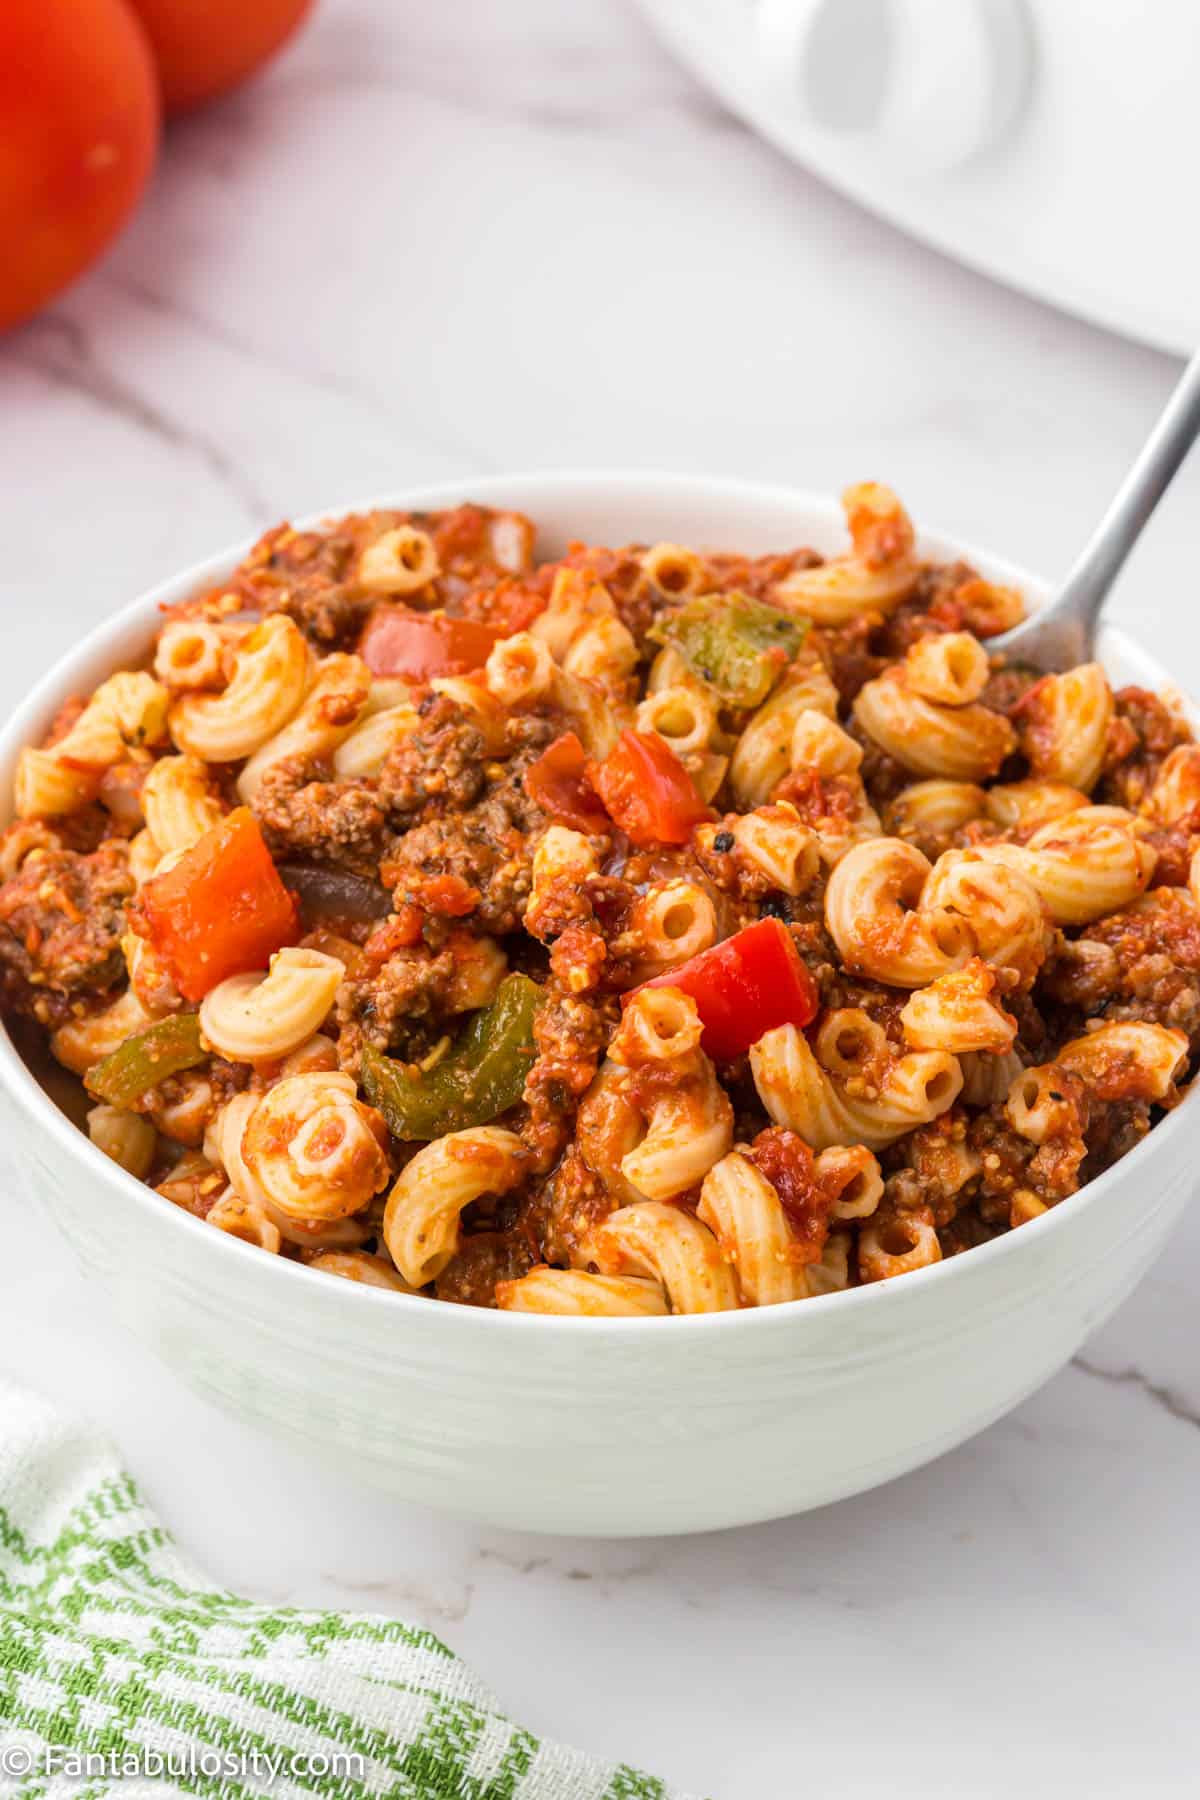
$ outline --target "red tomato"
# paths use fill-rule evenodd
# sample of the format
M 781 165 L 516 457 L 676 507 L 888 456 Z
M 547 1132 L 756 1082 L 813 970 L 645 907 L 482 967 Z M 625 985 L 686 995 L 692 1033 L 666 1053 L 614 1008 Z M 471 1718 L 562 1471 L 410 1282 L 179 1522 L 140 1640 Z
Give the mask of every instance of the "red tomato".
M 228 92 L 248 77 L 284 43 L 310 10 L 313 0 L 129 0 L 141 18 L 153 48 L 165 109 L 172 114 L 189 110 Z
M 236 809 L 204 835 L 170 870 L 145 882 L 136 902 L 133 922 L 167 964 L 183 997 L 196 1002 L 227 976 L 267 967 L 270 956 L 283 945 L 295 942 L 299 929 L 297 904 L 283 884 L 252 813 L 245 807 Z
M 373 673 L 421 682 L 436 676 L 462 673 L 481 668 L 501 634 L 500 630 L 473 620 L 447 617 L 443 612 L 417 613 L 397 604 L 386 603 L 375 608 L 363 632 L 358 651 Z
M 688 771 L 658 733 L 623 730 L 612 753 L 600 764 L 588 764 L 588 775 L 612 819 L 638 847 L 686 843 L 695 825 L 715 815 L 696 792 Z
M 480 891 L 456 874 L 439 874 L 426 877 L 417 875 L 412 884 L 413 890 L 419 896 L 420 908 L 439 916 L 453 918 L 466 917 L 478 907 L 481 897 Z
M 767 918 L 750 925 L 728 939 L 641 986 L 677 988 L 694 1000 L 704 1027 L 702 1046 L 715 1060 L 729 1060 L 745 1052 L 769 1030 L 788 1023 L 803 1028 L 815 1017 L 819 1004 L 816 986 L 787 929 L 778 919 Z M 627 1005 L 636 989 L 622 997 L 622 1005 Z
M 524 779 L 525 791 L 531 800 L 553 818 L 577 830 L 590 835 L 608 832 L 610 821 L 586 774 L 586 755 L 577 734 L 569 732 L 554 740 L 526 772 Z
M 122 227 L 144 188 L 154 164 L 159 132 L 159 103 L 153 64 L 145 34 L 124 0 L 8 0 L 0 14 L 0 331 L 30 316 L 86 269 Z

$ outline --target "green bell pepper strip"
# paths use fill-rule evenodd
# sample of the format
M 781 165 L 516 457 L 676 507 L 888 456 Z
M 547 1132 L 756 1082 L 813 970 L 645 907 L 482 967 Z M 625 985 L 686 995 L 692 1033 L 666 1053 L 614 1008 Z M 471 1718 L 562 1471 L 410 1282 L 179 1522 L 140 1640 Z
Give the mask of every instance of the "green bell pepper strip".
M 167 1016 L 124 1042 L 120 1047 L 90 1067 L 85 1074 L 85 1085 L 94 1096 L 118 1107 L 128 1106 L 166 1078 L 207 1061 L 209 1051 L 202 1047 L 198 1013 L 182 1013 Z
M 655 642 L 675 647 L 693 673 L 710 685 L 726 705 L 739 709 L 755 707 L 765 699 L 784 668 L 803 643 L 809 622 L 739 592 L 697 596 L 675 611 L 661 616 L 646 634 Z
M 525 975 L 516 973 L 504 977 L 491 1004 L 477 1011 L 453 1048 L 431 1069 L 424 1071 L 389 1058 L 369 1044 L 362 1053 L 361 1084 L 366 1097 L 382 1114 L 393 1136 L 404 1141 L 431 1141 L 445 1134 L 489 1123 L 519 1101 L 536 1052 L 532 1025 L 543 995 L 538 985 Z

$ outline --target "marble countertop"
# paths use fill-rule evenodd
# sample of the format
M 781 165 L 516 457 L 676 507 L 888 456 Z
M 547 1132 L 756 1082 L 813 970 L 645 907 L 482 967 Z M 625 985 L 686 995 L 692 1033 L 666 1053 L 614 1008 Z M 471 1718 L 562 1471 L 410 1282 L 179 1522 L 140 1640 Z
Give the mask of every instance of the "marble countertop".
M 1061 570 L 1102 506 L 1174 378 L 1171 362 L 1040 308 L 908 243 L 773 154 L 676 68 L 624 3 L 323 0 L 311 30 L 258 86 L 171 132 L 150 201 L 109 260 L 50 313 L 0 345 L 1 702 L 118 603 L 197 556 L 285 515 L 405 484 L 531 466 L 628 464 L 739 473 L 829 490 L 872 475 L 896 485 L 917 517 L 1050 572 Z M 1200 1380 L 1196 1349 L 1200 1210 L 1129 1302 L 1060 1377 L 986 1434 L 922 1472 L 818 1514 L 701 1539 L 617 1543 L 523 1538 L 436 1517 L 354 1489 L 252 1436 L 194 1399 L 120 1331 L 52 1228 L 9 1203 L 0 1268 L 0 1368 L 106 1423 L 145 1490 L 189 1550 L 228 1583 L 265 1598 L 392 1611 L 436 1629 L 533 1729 L 625 1758 L 721 1800 L 813 1794 L 1191 1793 L 1195 1790 Z M 1192 590 L 1200 466 L 1179 480 L 1124 581 L 1117 609 L 1183 680 L 1200 686 L 1200 624 Z

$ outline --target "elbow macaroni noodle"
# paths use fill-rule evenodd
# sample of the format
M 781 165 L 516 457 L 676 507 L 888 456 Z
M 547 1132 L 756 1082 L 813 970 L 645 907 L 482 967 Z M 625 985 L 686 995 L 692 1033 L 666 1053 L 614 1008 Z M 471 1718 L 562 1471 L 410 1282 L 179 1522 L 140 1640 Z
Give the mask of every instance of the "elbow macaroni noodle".
M 846 490 L 843 500 L 852 539 L 853 552 L 786 577 L 773 591 L 778 603 L 824 626 L 845 625 L 867 613 L 890 613 L 911 593 L 920 571 L 913 555 L 913 528 L 894 494 L 878 484 L 861 484 Z
M 210 991 L 200 1006 L 200 1025 L 205 1038 L 219 1054 L 231 1060 L 253 1064 L 282 1058 L 312 1037 L 327 1018 L 346 969 L 341 961 L 320 951 L 286 947 L 275 954 L 268 972 L 229 976 Z
M 237 780 L 237 794 L 242 801 L 250 804 L 258 793 L 267 770 L 287 757 L 301 756 L 313 759 L 331 758 L 353 732 L 367 709 L 371 685 L 369 671 L 358 656 L 332 655 L 323 660 L 298 712 L 250 756 Z
M 168 715 L 171 737 L 180 750 L 210 763 L 227 763 L 252 756 L 292 718 L 302 702 L 309 678 L 309 652 L 300 630 L 289 618 L 275 614 L 251 631 L 237 650 L 231 681 L 220 693 L 184 693 L 173 702 Z
M 482 1127 L 451 1133 L 420 1150 L 404 1170 L 389 1193 L 383 1223 L 383 1237 L 396 1268 L 415 1288 L 427 1284 L 447 1266 L 459 1246 L 459 1220 L 463 1209 L 486 1194 L 504 1194 L 520 1179 L 527 1152 L 517 1134 L 495 1127 Z

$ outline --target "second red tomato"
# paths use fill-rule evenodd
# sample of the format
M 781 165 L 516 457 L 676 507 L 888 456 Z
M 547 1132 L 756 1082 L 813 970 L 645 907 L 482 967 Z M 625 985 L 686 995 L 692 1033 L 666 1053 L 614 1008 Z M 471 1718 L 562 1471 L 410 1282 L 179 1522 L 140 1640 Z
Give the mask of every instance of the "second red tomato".
M 158 69 L 164 107 L 168 113 L 186 112 L 224 94 L 243 82 L 285 42 L 310 10 L 314 0 L 130 0 L 148 32 Z

